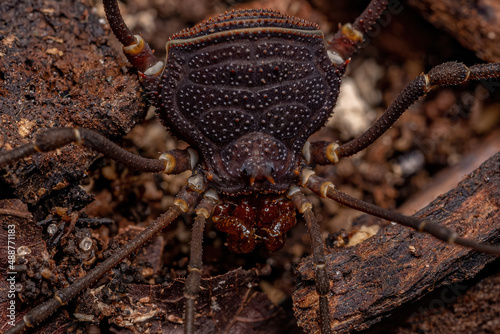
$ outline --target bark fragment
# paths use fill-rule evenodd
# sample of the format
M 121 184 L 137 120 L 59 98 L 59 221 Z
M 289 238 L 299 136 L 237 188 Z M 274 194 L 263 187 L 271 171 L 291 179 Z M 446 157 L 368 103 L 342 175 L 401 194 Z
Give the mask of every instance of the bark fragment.
M 478 1 L 462 0 L 409 0 L 409 4 L 418 9 L 427 20 L 437 27 L 446 31 L 456 38 L 463 46 L 476 52 L 477 56 L 485 61 L 496 62 L 500 62 L 500 27 L 499 23 L 500 19 L 500 3 L 495 0 L 482 0 Z
M 46 128 L 79 126 L 95 130 L 111 139 L 116 139 L 129 132 L 135 123 L 144 116 L 144 106 L 141 101 L 140 90 L 136 73 L 128 73 L 126 62 L 115 56 L 120 54 L 120 50 L 113 50 L 108 41 L 109 28 L 92 12 L 90 1 L 9 1 L 0 2 L 0 150 L 7 150 L 32 141 L 35 135 Z M 63 206 L 71 209 L 75 204 L 80 207 L 89 202 L 89 196 L 79 188 L 79 182 L 84 172 L 98 155 L 88 150 L 70 145 L 54 152 L 28 158 L 6 168 L 5 182 L 12 188 L 15 195 L 31 205 L 46 209 L 36 213 L 38 219 L 43 219 L 52 206 Z
M 353 247 L 335 250 L 327 256 L 328 271 L 331 282 L 331 295 L 329 301 L 333 331 L 348 332 L 366 329 L 402 307 L 423 297 L 429 292 L 442 286 L 466 281 L 474 277 L 489 263 L 496 260 L 495 256 L 479 253 L 466 248 L 443 243 L 428 235 L 422 234 L 398 225 L 390 225 L 364 242 Z M 500 172 L 500 152 L 471 174 L 454 189 L 438 198 L 427 207 L 418 212 L 415 216 L 446 226 L 464 237 L 484 243 L 498 244 L 500 240 Z M 313 283 L 314 275 L 312 260 L 309 256 L 297 269 L 303 284 L 294 294 L 295 312 L 299 322 L 307 332 L 314 332 L 317 328 L 316 314 L 318 300 Z M 369 217 L 362 217 L 368 221 L 376 219 Z

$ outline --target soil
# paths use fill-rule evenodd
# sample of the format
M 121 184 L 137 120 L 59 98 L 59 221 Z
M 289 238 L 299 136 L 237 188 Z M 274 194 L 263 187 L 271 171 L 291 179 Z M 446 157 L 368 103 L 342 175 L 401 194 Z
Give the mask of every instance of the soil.
M 11 1 L 0 3 L 0 150 L 7 150 L 30 141 L 45 128 L 61 126 L 79 126 L 96 130 L 132 152 L 154 159 L 161 152 L 187 145 L 170 136 L 143 101 L 136 72 L 128 66 L 104 19 L 100 2 L 74 1 L 23 1 L 22 7 Z M 78 278 L 169 208 L 189 174 L 170 176 L 137 173 L 75 145 L 71 145 L 52 153 L 35 155 L 0 171 L 0 222 L 3 227 L 14 223 L 18 228 L 17 245 L 27 245 L 31 251 L 18 262 L 19 281 L 23 288 L 17 300 L 19 318 L 31 306 L 51 297 L 53 292 Z M 411 214 L 453 187 L 467 174 L 500 149 L 500 93 L 496 81 L 483 81 L 460 86 L 436 89 L 411 107 L 387 133 L 366 150 L 333 166 L 317 166 L 317 173 L 333 182 L 338 189 L 379 206 Z M 103 332 L 182 331 L 183 281 L 187 271 L 192 214 L 187 214 L 173 223 L 159 236 L 34 331 L 38 333 L 71 332 Z M 309 236 L 302 223 L 291 231 L 284 249 L 270 254 L 264 248 L 247 255 L 231 254 L 225 245 L 225 236 L 208 226 L 205 233 L 202 294 L 198 321 L 207 333 L 231 328 L 231 332 L 300 333 L 292 308 L 292 294 L 300 282 L 295 269 L 310 252 Z M 437 29 L 406 4 L 399 5 L 370 38 L 370 43 L 353 58 L 345 81 L 341 99 L 328 125 L 310 139 L 349 141 L 374 121 L 413 78 L 443 62 L 459 61 L 469 65 L 485 62 L 446 33 Z M 272 8 L 319 23 L 328 40 L 340 24 L 352 21 L 366 7 L 366 1 L 276 0 L 245 2 L 233 0 L 130 0 L 121 7 L 127 24 L 149 42 L 159 58 L 164 58 L 164 45 L 170 35 L 218 13 L 235 8 Z M 498 278 L 494 264 L 470 282 L 458 283 L 471 288 L 462 290 L 452 302 L 433 307 L 411 305 L 371 330 L 386 332 L 456 332 L 481 322 L 481 332 L 498 332 L 498 298 L 478 300 L 478 289 L 492 289 Z M 309 194 L 331 252 L 351 236 L 353 218 L 360 213 Z M 93 240 L 92 248 L 84 251 L 79 246 L 87 237 Z M 0 291 L 0 303 L 6 302 L 4 291 Z

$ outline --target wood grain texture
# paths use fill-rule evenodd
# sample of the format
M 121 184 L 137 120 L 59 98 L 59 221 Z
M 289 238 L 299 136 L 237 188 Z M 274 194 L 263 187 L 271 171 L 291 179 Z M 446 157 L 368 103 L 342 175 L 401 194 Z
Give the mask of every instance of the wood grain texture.
M 473 278 L 489 263 L 497 259 L 493 256 L 483 254 L 461 247 L 443 243 L 431 237 L 397 225 L 391 225 L 357 246 L 334 250 L 327 257 L 328 269 L 331 285 L 329 301 L 333 331 L 348 332 L 366 329 L 405 305 L 416 301 L 431 291 L 445 285 L 454 284 Z M 500 243 L 500 172 L 500 152 L 471 174 L 454 189 L 438 198 L 428 206 L 416 213 L 415 217 L 438 223 L 456 231 L 459 235 L 482 242 L 496 244 Z M 295 311 L 299 324 L 303 325 L 306 332 L 315 332 L 317 328 L 316 313 L 318 300 L 314 285 L 314 269 L 312 259 L 308 258 L 297 268 L 303 284 L 294 295 Z M 367 222 L 376 218 L 364 217 Z

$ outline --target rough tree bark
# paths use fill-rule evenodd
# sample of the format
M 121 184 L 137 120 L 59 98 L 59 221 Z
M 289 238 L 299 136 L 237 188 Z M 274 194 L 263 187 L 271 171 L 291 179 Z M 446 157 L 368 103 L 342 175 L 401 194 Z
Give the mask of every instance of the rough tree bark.
M 135 73 L 128 73 L 126 63 L 117 56 L 121 52 L 111 47 L 106 34 L 109 28 L 90 9 L 90 1 L 9 1 L 0 2 L 0 136 L 0 148 L 7 149 L 30 142 L 40 132 L 50 127 L 79 126 L 94 130 L 112 139 L 121 137 L 130 131 L 135 123 L 144 117 L 145 111 L 141 96 L 141 90 Z M 91 198 L 80 188 L 79 181 L 86 170 L 98 155 L 88 150 L 70 145 L 57 151 L 23 160 L 7 168 L 4 180 L 14 191 L 16 195 L 37 209 L 37 219 L 43 219 L 52 206 L 65 206 L 70 213 L 77 202 L 76 210 L 89 202 Z
M 496 62 L 500 62 L 500 3 L 495 0 L 441 0 L 437 1 L 433 0 L 408 0 L 408 3 L 419 10 L 424 17 L 435 26 L 446 31 L 457 39 L 463 46 L 476 52 L 477 56 L 485 61 Z
M 327 258 L 331 283 L 331 296 L 329 300 L 332 324 L 335 331 L 344 332 L 363 330 L 380 321 L 397 310 L 420 299 L 433 290 L 445 285 L 459 284 L 474 277 L 488 264 L 497 260 L 495 256 L 479 253 L 466 248 L 443 243 L 432 237 L 398 225 L 390 225 L 362 243 L 352 247 L 333 250 Z M 500 244 L 500 153 L 497 153 L 452 190 L 414 215 L 420 219 L 428 220 L 446 226 L 466 238 L 489 244 Z M 319 330 L 315 315 L 319 304 L 314 285 L 314 266 L 310 257 L 297 268 L 303 285 L 294 293 L 295 310 L 299 323 L 304 326 L 307 333 Z M 492 321 L 491 325 L 494 332 L 500 330 L 500 323 Z M 372 223 L 375 218 L 364 217 L 367 224 Z M 498 296 L 500 290 L 487 292 Z

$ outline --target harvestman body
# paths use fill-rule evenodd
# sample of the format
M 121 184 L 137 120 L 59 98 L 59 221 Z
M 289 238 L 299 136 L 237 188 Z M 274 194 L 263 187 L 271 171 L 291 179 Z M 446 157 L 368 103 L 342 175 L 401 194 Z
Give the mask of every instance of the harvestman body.
M 319 224 L 312 211 L 312 205 L 301 192 L 301 188 L 308 188 L 320 196 L 330 198 L 342 204 L 431 234 L 444 241 L 499 255 L 500 248 L 472 242 L 441 226 L 376 207 L 338 191 L 332 183 L 317 176 L 309 166 L 316 164 L 332 164 L 365 148 L 384 133 L 412 103 L 435 86 L 460 84 L 465 81 L 500 77 L 500 64 L 475 65 L 469 68 L 459 63 L 445 63 L 416 78 L 397 98 L 382 117 L 362 135 L 343 145 L 330 142 L 307 142 L 308 138 L 324 124 L 332 112 L 339 90 L 340 82 L 350 58 L 362 43 L 364 34 L 372 27 L 387 5 L 387 1 L 373 1 L 353 24 L 344 25 L 327 46 L 317 25 L 270 10 L 248 10 L 228 12 L 174 35 L 167 44 L 167 57 L 165 62 L 158 61 L 142 38 L 131 34 L 122 19 L 115 1 L 103 1 L 109 23 L 131 64 L 138 69 L 149 100 L 155 106 L 162 122 L 177 136 L 190 144 L 190 149 L 169 151 L 157 159 L 147 159 L 136 156 L 118 147 L 97 133 L 84 129 L 62 128 L 49 130 L 37 136 L 34 142 L 3 153 L 0 157 L 0 167 L 36 152 L 50 151 L 72 142 L 94 149 L 127 166 L 141 171 L 173 174 L 192 169 L 193 173 L 187 184 L 177 196 L 173 207 L 155 221 L 137 237 L 71 286 L 56 292 L 54 298 L 34 308 L 8 333 L 15 333 L 36 325 L 89 286 L 176 218 L 181 213 L 195 207 L 196 215 L 192 237 L 189 273 L 186 283 L 185 332 L 195 332 L 195 302 L 198 294 L 202 263 L 202 238 L 206 219 L 213 218 L 216 228 L 228 234 L 228 245 L 231 250 L 242 253 L 251 252 L 259 242 L 271 250 L 281 249 L 287 231 L 295 225 L 296 210 L 304 217 L 311 237 L 319 302 L 318 319 L 322 333 L 331 332 L 328 301 L 329 282 Z

